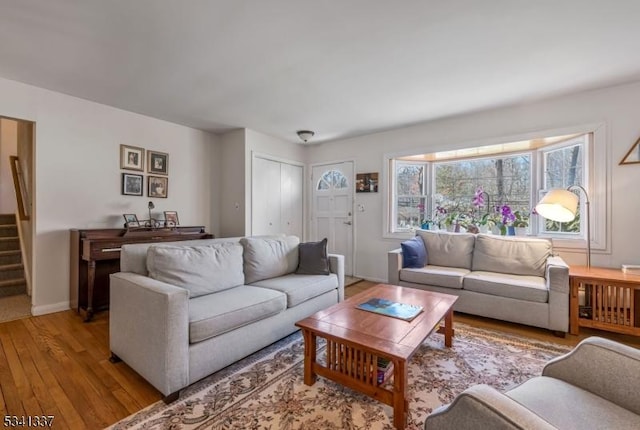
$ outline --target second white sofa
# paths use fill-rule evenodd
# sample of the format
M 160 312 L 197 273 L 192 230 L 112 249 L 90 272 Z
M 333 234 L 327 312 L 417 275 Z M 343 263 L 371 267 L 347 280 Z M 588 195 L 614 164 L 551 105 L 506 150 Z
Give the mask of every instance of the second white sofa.
M 559 334 L 568 332 L 569 322 L 569 284 L 568 267 L 560 257 L 553 255 L 551 242 L 544 239 L 496 236 L 481 234 L 436 232 L 419 229 L 416 233 L 424 244 L 428 263 L 423 267 L 413 268 L 403 267 L 402 248 L 388 252 L 388 282 L 392 284 L 456 295 L 460 297 L 454 306 L 454 310 L 467 313 L 549 329 Z

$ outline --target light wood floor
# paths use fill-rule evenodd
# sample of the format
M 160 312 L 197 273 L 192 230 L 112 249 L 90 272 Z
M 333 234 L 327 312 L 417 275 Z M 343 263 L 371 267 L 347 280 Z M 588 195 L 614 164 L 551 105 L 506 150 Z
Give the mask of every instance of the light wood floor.
M 97 429 L 105 427 L 161 399 L 162 395 L 133 371 L 124 363 L 109 363 L 108 312 L 99 312 L 91 323 L 83 323 L 81 318 L 72 311 L 58 313 L 8 322 L 0 324 L 0 411 L 3 415 L 54 415 L 53 427 L 59 429 Z M 568 335 L 563 340 L 544 330 L 456 313 L 454 320 L 476 326 L 494 329 L 574 346 L 582 339 L 591 335 L 599 335 L 640 347 L 640 338 L 619 335 L 593 330 L 582 330 L 579 336 Z M 346 296 L 349 297 L 373 285 L 372 282 L 363 281 L 346 288 Z

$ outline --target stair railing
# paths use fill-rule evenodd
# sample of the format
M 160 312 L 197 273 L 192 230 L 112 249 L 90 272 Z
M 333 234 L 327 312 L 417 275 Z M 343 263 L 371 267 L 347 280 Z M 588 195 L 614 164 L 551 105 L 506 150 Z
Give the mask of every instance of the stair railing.
M 17 156 L 10 156 L 10 160 L 11 168 L 17 201 L 18 213 L 21 220 L 30 220 L 28 202 L 30 201 L 26 187 L 23 170 L 22 169 Z

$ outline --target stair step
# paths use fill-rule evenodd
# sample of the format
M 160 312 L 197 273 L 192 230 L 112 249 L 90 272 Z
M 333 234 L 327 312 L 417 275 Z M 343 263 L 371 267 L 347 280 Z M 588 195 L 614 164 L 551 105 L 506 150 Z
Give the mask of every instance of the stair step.
M 0 225 L 12 224 L 16 225 L 16 221 L 15 214 L 0 214 Z
M 0 237 L 14 237 L 18 236 L 18 231 L 17 226 L 8 224 L 9 225 L 0 225 Z
M 22 263 L 15 263 L 11 264 L 0 264 L 0 272 L 5 271 L 20 270 L 24 269 L 24 267 Z
M 26 294 L 26 283 L 21 283 L 23 284 L 18 284 L 1 288 L 0 289 L 0 297 L 6 297 L 23 294 Z
M 6 251 L 7 250 L 18 250 L 20 249 L 19 238 L 15 236 L 10 236 L 12 237 L 0 237 L 0 251 L 2 250 Z
M 20 278 L 16 279 L 6 280 L 0 281 L 0 289 L 3 288 L 22 285 L 26 284 L 26 280 L 23 278 Z
M 13 264 L 21 263 L 22 259 L 20 250 L 5 250 L 0 252 L 0 265 Z

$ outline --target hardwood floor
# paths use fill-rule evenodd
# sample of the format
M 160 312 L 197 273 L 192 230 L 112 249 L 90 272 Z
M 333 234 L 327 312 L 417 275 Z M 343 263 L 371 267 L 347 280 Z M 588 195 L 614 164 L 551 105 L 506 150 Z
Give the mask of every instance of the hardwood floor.
M 98 312 L 91 323 L 83 323 L 81 318 L 73 310 L 8 322 L 0 324 L 0 408 L 3 415 L 54 415 L 53 429 L 96 429 L 103 428 L 161 399 L 163 395 L 122 362 L 115 364 L 109 362 L 108 321 L 108 312 Z M 572 345 L 591 335 L 597 335 L 620 341 L 640 348 L 640 338 L 584 329 L 577 336 L 567 335 L 564 339 L 556 337 L 546 330 L 461 314 L 456 314 L 453 320 L 476 326 L 499 330 L 548 341 Z M 345 294 L 348 298 L 376 283 L 362 281 L 346 288 Z
M 98 429 L 103 428 L 161 399 L 162 394 L 145 381 L 125 364 L 109 362 L 108 312 L 99 312 L 91 323 L 83 323 L 81 318 L 73 310 L 36 317 L 32 317 L 0 324 L 0 408 L 3 415 L 53 415 L 53 429 Z

